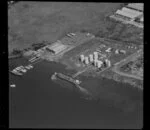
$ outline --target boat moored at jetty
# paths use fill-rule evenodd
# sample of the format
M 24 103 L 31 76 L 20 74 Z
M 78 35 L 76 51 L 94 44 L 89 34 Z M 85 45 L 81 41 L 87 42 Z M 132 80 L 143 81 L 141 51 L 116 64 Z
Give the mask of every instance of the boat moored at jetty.
M 81 81 L 74 79 L 73 78 L 68 76 L 64 74 L 55 72 L 51 77 L 52 80 L 59 78 L 60 79 L 68 81 L 76 85 L 78 85 L 82 82 Z

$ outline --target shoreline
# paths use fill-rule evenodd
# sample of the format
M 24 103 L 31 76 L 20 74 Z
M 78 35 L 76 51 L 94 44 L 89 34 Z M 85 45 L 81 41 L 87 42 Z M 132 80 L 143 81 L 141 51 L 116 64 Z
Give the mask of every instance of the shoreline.
M 21 55 L 11 55 L 13 56 L 8 56 L 8 59 L 12 59 L 21 58 L 23 56 Z

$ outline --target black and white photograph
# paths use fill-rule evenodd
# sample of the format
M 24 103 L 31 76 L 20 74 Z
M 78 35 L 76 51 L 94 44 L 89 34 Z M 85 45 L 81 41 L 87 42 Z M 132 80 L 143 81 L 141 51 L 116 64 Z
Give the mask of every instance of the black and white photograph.
M 102 2 L 85 2 L 41 1 L 8 1 L 7 5 L 8 15 L 8 51 L 9 101 L 9 128 L 21 128 L 76 129 L 143 129 L 143 68 L 144 63 L 143 59 L 144 45 L 143 33 L 144 27 L 144 3 Z

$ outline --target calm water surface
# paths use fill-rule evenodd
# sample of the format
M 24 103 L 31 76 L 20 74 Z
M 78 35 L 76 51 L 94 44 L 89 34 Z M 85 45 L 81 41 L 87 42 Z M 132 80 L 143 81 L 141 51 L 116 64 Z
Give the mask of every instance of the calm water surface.
M 55 72 L 59 72 L 66 73 L 68 72 L 64 69 L 65 67 L 59 64 L 43 61 L 35 65 L 33 69 L 28 71 L 24 76 L 20 77 L 14 76 L 10 74 L 9 78 L 10 84 L 15 83 L 17 88 L 10 88 L 10 127 L 38 128 L 42 127 L 43 128 L 141 128 L 142 126 L 143 115 L 142 104 L 142 92 L 128 85 L 124 85 L 113 81 L 105 79 L 101 79 L 82 77 L 83 83 L 82 85 L 92 92 L 95 96 L 100 98 L 97 100 L 88 100 L 79 92 L 72 88 L 72 85 L 61 83 L 56 83 L 51 80 L 51 75 Z M 16 59 L 11 61 L 10 62 L 10 67 L 12 68 L 18 65 L 27 64 L 25 59 Z M 91 90 L 91 86 L 93 87 Z

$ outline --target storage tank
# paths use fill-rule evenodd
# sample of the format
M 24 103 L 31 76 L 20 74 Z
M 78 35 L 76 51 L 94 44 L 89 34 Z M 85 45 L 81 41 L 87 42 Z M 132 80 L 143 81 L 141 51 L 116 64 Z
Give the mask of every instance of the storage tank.
M 81 62 L 84 62 L 85 58 L 84 55 L 80 55 L 80 58 Z
M 90 62 L 93 62 L 94 61 L 93 56 L 94 55 L 90 54 L 89 57 Z
M 94 65 L 96 68 L 97 64 L 97 60 L 94 60 Z
M 88 65 L 89 64 L 89 60 L 88 57 L 85 57 L 85 64 Z
M 98 58 L 98 52 L 96 52 L 92 53 L 94 54 L 94 59 L 97 60 Z
M 97 66 L 99 69 L 102 65 L 102 62 L 100 61 L 97 62 Z
M 110 67 L 111 65 L 110 60 L 106 59 L 105 61 L 107 66 Z
M 109 68 L 111 65 L 111 63 L 109 59 L 107 64 Z

